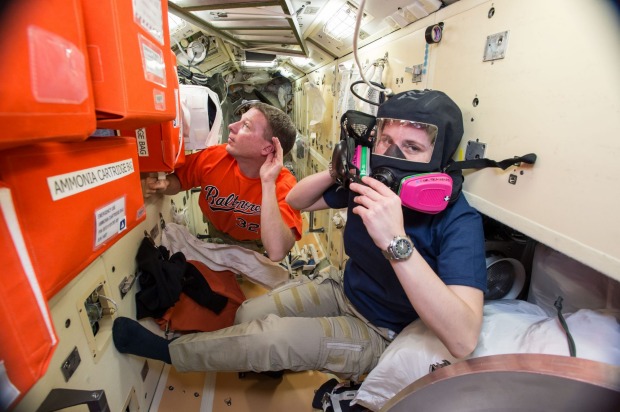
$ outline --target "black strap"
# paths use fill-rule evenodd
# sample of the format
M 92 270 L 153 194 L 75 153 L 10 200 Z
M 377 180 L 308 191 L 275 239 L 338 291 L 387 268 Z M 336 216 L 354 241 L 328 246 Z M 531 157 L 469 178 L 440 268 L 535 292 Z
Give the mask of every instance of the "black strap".
M 569 348 L 569 353 L 571 357 L 576 357 L 576 349 L 574 340 L 570 332 L 567 324 L 562 314 L 562 305 L 563 297 L 559 295 L 556 301 L 555 300 L 554 306 L 557 311 L 559 321 L 566 334 Z
M 448 165 L 444 170 L 444 172 L 467 169 L 479 169 L 491 167 L 496 167 L 504 170 L 518 163 L 535 164 L 537 157 L 535 153 L 531 153 L 523 156 L 510 158 L 498 162 L 487 158 L 474 159 L 454 162 Z

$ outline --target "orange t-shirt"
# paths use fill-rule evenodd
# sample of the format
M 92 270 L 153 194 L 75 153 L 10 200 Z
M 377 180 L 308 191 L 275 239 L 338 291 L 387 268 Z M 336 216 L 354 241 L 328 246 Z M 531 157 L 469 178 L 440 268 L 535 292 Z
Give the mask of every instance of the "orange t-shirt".
M 201 187 L 199 205 L 204 215 L 218 230 L 227 234 L 237 240 L 261 240 L 260 214 L 261 210 L 262 188 L 260 178 L 248 178 L 242 174 L 235 159 L 226 150 L 226 143 L 207 148 L 199 152 L 186 156 L 185 163 L 174 172 L 179 179 L 183 190 L 188 190 L 195 187 Z M 296 240 L 301 238 L 302 223 L 300 212 L 290 207 L 285 201 L 285 197 L 296 183 L 296 178 L 284 167 L 276 181 L 276 194 L 281 215 L 286 225 L 294 231 Z

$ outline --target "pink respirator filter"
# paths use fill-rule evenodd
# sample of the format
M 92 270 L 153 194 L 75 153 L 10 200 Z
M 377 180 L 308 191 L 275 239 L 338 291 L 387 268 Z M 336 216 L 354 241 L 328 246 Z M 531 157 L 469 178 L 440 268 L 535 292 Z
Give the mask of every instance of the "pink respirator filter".
M 430 214 L 435 214 L 444 210 L 448 205 L 452 191 L 452 180 L 450 176 L 444 173 L 428 173 L 424 174 L 405 177 L 401 181 L 399 196 L 401 199 L 402 205 L 411 209 Z

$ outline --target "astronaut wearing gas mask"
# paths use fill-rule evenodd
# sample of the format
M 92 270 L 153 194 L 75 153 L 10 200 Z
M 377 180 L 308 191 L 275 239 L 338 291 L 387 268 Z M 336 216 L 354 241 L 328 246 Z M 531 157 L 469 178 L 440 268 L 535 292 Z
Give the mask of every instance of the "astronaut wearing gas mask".
M 458 146 L 462 132 L 462 121 L 452 122 L 450 117 L 461 118 L 459 107 L 449 105 L 426 92 L 417 97 L 413 97 L 415 92 L 411 91 L 394 97 L 380 107 L 377 118 L 358 112 L 346 112 L 342 119 L 342 137 L 340 143 L 336 145 L 330 166 L 330 173 L 342 187 L 347 187 L 350 182 L 360 182 L 362 177 L 369 175 L 383 183 L 400 196 L 403 206 L 427 213 L 437 213 L 445 209 L 449 203 L 455 201 L 460 194 L 463 177 L 459 168 L 445 172 L 449 165 L 453 163 L 451 157 Z M 427 107 L 425 111 L 407 112 L 408 105 L 402 103 L 403 99 L 417 99 L 420 105 Z M 423 99 L 432 100 L 438 106 L 444 105 L 441 112 L 427 113 L 433 107 Z
M 330 171 L 324 171 L 301 180 L 286 198 L 292 207 L 307 211 L 329 208 L 347 208 L 347 220 L 344 232 L 344 243 L 347 260 L 342 279 L 343 294 L 355 313 L 373 329 L 387 337 L 399 333 L 406 325 L 419 318 L 430 327 L 454 356 L 463 357 L 475 348 L 482 321 L 483 294 L 486 289 L 485 250 L 481 216 L 460 193 L 463 179 L 460 171 L 444 173 L 458 147 L 463 134 L 462 114 L 458 106 L 444 93 L 436 90 L 413 90 L 394 95 L 378 108 L 376 125 L 371 125 L 372 132 L 359 124 L 370 125 L 368 120 L 359 121 L 359 112 L 343 120 L 343 140 L 335 150 Z

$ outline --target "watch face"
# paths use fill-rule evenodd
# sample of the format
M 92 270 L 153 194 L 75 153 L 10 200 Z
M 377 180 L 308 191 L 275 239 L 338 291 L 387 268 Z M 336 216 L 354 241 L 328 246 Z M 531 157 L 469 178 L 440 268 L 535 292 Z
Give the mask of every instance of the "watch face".
M 404 260 L 410 257 L 413 252 L 414 247 L 410 239 L 406 237 L 399 236 L 395 237 L 387 248 L 387 250 L 382 250 L 383 255 L 390 260 Z
M 394 252 L 394 254 L 400 258 L 408 257 L 412 252 L 412 247 L 411 243 L 408 239 L 404 238 L 402 238 L 397 240 L 393 248 Z

